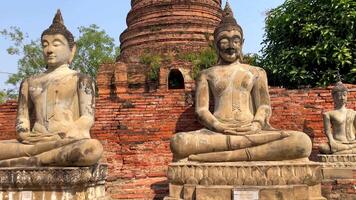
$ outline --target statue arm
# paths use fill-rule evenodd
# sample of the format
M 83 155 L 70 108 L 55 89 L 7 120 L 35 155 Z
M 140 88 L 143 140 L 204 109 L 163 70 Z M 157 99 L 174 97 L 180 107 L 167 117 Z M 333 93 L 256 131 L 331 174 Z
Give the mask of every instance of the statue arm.
M 354 115 L 353 123 L 353 133 L 355 137 L 356 135 L 356 112 L 354 109 L 353 112 L 353 117 Z
M 269 119 L 271 115 L 272 110 L 271 112 L 270 98 L 268 88 L 268 84 L 266 72 L 262 69 L 261 68 L 257 68 L 257 74 L 255 74 L 257 77 L 255 81 L 254 86 L 252 92 L 252 97 L 254 102 L 255 112 L 254 118 L 253 122 L 258 122 L 261 126 L 262 129 L 270 129 L 272 128 L 269 123 Z
M 80 117 L 75 121 L 75 124 L 72 131 L 70 130 L 68 134 L 67 133 L 67 137 L 84 138 L 90 138 L 90 136 L 89 132 L 94 123 L 95 101 L 95 86 L 94 81 L 90 77 L 83 75 L 79 75 L 78 88 L 77 87 L 78 92 L 79 112 Z M 74 130 L 75 134 L 71 133 Z
M 28 136 L 30 132 L 30 111 L 33 107 L 31 99 L 29 93 L 29 86 L 28 79 L 24 79 L 26 80 L 23 80 L 20 86 L 20 89 L 18 101 L 17 115 L 16 122 L 16 131 L 18 138 L 19 141 L 24 141 Z
M 324 132 L 326 135 L 329 141 L 330 146 L 332 151 L 333 151 L 334 148 L 335 150 L 336 141 L 334 139 L 332 132 L 332 127 L 331 125 L 330 114 L 327 112 L 323 114 L 323 120 Z
M 354 112 L 354 119 L 353 123 L 354 129 L 355 130 L 354 134 L 356 134 L 356 111 L 352 111 Z
M 65 134 L 64 138 L 70 138 L 79 139 L 90 138 L 90 128 L 93 126 L 94 122 L 95 99 L 95 88 L 94 81 L 89 77 L 85 75 L 78 74 L 78 80 L 77 89 L 78 99 L 79 119 L 75 120 L 73 124 Z

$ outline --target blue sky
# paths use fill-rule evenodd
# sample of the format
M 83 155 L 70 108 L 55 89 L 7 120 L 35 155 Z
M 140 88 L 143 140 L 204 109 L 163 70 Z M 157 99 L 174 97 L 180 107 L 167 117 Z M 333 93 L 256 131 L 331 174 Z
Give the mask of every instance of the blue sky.
M 77 38 L 79 34 L 77 27 L 82 26 L 88 26 L 91 24 L 95 24 L 106 31 L 111 37 L 115 39 L 117 45 L 119 45 L 119 35 L 126 29 L 126 16 L 130 9 L 130 0 L 36 0 L 28 1 L 14 0 L 2 2 L 0 8 L 0 30 L 7 29 L 11 26 L 19 26 L 23 32 L 27 33 L 30 39 L 38 39 L 43 31 L 51 24 L 54 15 L 57 9 L 61 9 L 65 24 Z M 231 7 L 234 11 L 235 17 L 244 30 L 245 40 L 244 53 L 258 53 L 261 48 L 260 44 L 263 38 L 265 13 L 270 9 L 282 4 L 285 0 L 230 0 Z M 6 48 L 10 46 L 11 42 L 0 36 L 0 72 L 5 72 L 14 73 L 17 71 L 17 63 L 18 57 L 7 55 Z M 0 90 L 13 87 L 5 84 L 8 74 L 0 73 Z M 223 0 L 223 5 L 225 5 L 226 0 Z

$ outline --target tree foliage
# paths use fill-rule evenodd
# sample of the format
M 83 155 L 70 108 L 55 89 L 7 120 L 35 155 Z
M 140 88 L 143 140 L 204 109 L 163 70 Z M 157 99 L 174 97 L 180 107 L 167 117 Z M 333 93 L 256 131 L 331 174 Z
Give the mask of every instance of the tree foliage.
M 262 52 L 263 56 L 262 61 L 264 67 L 267 71 L 271 85 L 276 85 L 289 87 L 306 86 L 324 86 L 337 81 L 337 74 L 340 73 L 343 81 L 350 83 L 355 83 L 356 67 L 356 0 L 286 0 L 284 4 L 270 11 L 266 19 L 266 32 Z
M 104 63 L 113 63 L 120 52 L 119 46 L 115 48 L 114 39 L 109 36 L 104 30 L 100 30 L 98 26 L 93 24 L 88 27 L 82 27 L 84 26 L 79 27 L 80 36 L 76 42 L 77 46 L 77 52 L 76 56 L 73 61 L 72 66 L 73 69 L 77 69 L 84 73 L 89 75 L 95 78 L 98 70 L 99 66 Z
M 17 92 L 13 89 L 6 89 L 8 90 L 4 90 L 0 91 L 0 104 L 4 103 L 8 100 L 13 100 L 17 99 Z
M 148 72 L 147 77 L 149 80 L 150 81 L 158 81 L 159 78 L 160 68 L 163 59 L 162 59 L 161 55 L 148 53 L 144 53 L 140 58 L 140 63 L 148 66 L 149 67 L 149 71 Z
M 119 52 L 119 48 L 115 46 L 114 39 L 108 36 L 105 31 L 100 29 L 97 25 L 91 25 L 88 27 L 78 27 L 80 35 L 77 41 L 77 52 L 75 57 L 71 66 L 72 69 L 78 70 L 95 78 L 99 67 L 103 63 L 114 62 Z M 18 27 L 11 27 L 10 30 L 4 30 L 0 31 L 0 35 L 4 36 L 12 41 L 13 45 L 8 48 L 7 51 L 10 55 L 15 55 L 20 56 L 18 63 L 18 70 L 16 74 L 12 74 L 6 82 L 13 85 L 17 85 L 20 81 L 29 76 L 40 73 L 46 70 L 46 68 L 42 53 L 42 49 L 40 40 L 29 40 L 28 35 L 23 33 Z
M 0 32 L 1 35 L 11 40 L 14 43 L 7 50 L 8 54 L 13 55 L 20 56 L 18 63 L 18 69 L 17 73 L 10 75 L 7 81 L 8 84 L 17 85 L 20 81 L 26 77 L 45 71 L 45 63 L 43 58 L 40 40 L 32 40 L 28 41 L 28 35 L 22 32 L 19 27 L 11 27 L 9 31 L 5 29 Z
M 194 52 L 186 53 L 179 55 L 178 54 L 178 58 L 182 60 L 191 62 L 193 65 L 192 72 L 191 76 L 195 79 L 199 73 L 199 72 L 203 70 L 211 67 L 217 64 L 218 60 L 218 56 L 215 49 L 212 44 L 208 47 L 203 49 L 199 52 Z
M 256 66 L 261 66 L 262 64 L 261 65 L 262 60 L 261 56 L 255 53 L 248 53 L 243 55 L 243 59 L 242 63 L 251 65 Z

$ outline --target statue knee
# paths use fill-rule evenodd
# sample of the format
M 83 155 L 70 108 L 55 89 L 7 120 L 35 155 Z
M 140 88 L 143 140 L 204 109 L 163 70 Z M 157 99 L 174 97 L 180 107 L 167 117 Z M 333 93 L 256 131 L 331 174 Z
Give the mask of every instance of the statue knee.
M 179 158 L 183 158 L 187 156 L 189 155 L 186 155 L 186 151 L 187 147 L 186 146 L 187 142 L 187 138 L 186 138 L 185 134 L 181 133 L 178 133 L 172 137 L 170 141 L 170 147 L 172 152 L 174 156 L 174 157 Z
M 319 147 L 319 151 L 324 154 L 330 154 L 331 153 L 331 149 L 329 144 L 327 143 L 323 143 L 325 144 L 321 144 Z
M 101 157 L 103 152 L 103 147 L 99 140 L 93 139 L 87 139 L 85 140 L 84 140 L 81 146 L 82 146 L 82 151 L 83 157 L 79 163 L 78 164 L 82 166 L 89 166 L 93 165 L 97 163 Z
M 312 142 L 309 136 L 306 134 L 302 132 L 298 132 L 294 131 L 290 133 L 292 138 L 293 138 L 292 142 L 294 143 L 296 148 L 296 152 L 303 158 L 305 157 L 309 157 L 311 153 L 312 149 Z

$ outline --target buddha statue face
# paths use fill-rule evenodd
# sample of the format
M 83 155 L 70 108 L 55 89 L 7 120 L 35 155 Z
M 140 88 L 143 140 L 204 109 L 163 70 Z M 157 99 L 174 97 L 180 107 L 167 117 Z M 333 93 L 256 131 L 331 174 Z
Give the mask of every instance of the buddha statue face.
M 64 64 L 70 64 L 74 56 L 76 47 L 71 48 L 67 40 L 63 35 L 59 34 L 54 34 L 52 35 L 43 35 L 41 43 L 42 43 L 43 51 L 44 58 L 46 62 L 48 67 L 56 67 L 60 66 Z
M 333 93 L 333 98 L 334 102 L 337 107 L 345 105 L 347 102 L 347 91 L 338 91 Z
M 217 37 L 218 39 L 216 45 L 220 59 L 227 63 L 232 63 L 239 59 L 240 59 L 242 49 L 243 41 L 240 31 L 236 30 L 229 30 L 227 31 L 223 31 L 219 33 Z
M 345 105 L 346 105 L 347 101 L 347 95 L 348 91 L 345 85 L 340 81 L 339 81 L 332 90 L 332 95 L 335 106 L 336 107 L 341 107 Z

